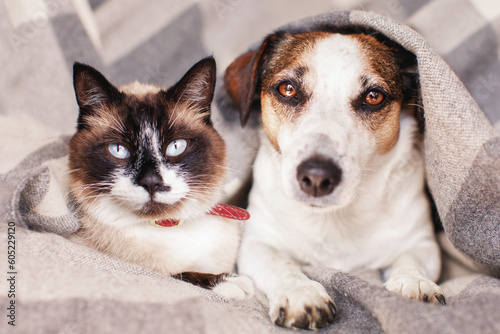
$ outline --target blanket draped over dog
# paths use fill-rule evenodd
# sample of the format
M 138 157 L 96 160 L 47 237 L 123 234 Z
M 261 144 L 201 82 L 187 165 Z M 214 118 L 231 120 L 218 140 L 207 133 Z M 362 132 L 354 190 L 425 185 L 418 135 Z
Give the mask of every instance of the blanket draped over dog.
M 211 292 L 116 259 L 69 241 L 64 237 L 78 230 L 79 224 L 67 191 L 67 154 L 68 136 L 55 136 L 30 116 L 1 116 L 0 209 L 0 227 L 2 275 L 0 286 L 0 333 L 282 333 L 289 332 L 270 323 L 265 302 L 261 296 L 238 302 L 226 301 Z M 497 277 L 500 270 L 500 133 L 493 125 L 500 117 L 498 96 L 473 96 L 445 62 L 417 32 L 386 17 L 362 11 L 342 11 L 313 17 L 282 27 L 284 31 L 298 32 L 349 28 L 379 32 L 416 55 L 425 121 L 425 153 L 428 183 L 444 227 L 443 243 L 447 239 L 465 256 L 462 261 L 469 266 L 481 267 L 482 271 L 443 281 L 443 288 L 447 297 L 447 305 L 443 307 L 410 300 L 382 289 L 379 272 L 346 273 L 326 268 L 307 268 L 308 275 L 323 284 L 336 301 L 339 311 L 336 321 L 321 332 L 330 333 L 500 333 L 500 281 Z M 213 116 L 220 129 L 240 129 L 237 115 L 228 114 L 223 117 Z M 255 148 L 241 148 L 229 157 L 238 160 L 243 154 L 252 155 Z M 15 254 L 9 264 L 7 253 L 8 240 L 15 241 Z M 109 70 L 113 76 L 127 79 L 136 73 L 124 74 L 117 67 Z M 72 54 L 84 58 L 77 60 L 90 62 L 94 59 L 88 50 Z M 8 324 L 11 304 L 15 300 L 15 327 Z M 240 174 L 231 175 L 233 186 L 241 183 Z M 237 169 L 249 161 L 232 161 L 232 166 Z M 52 23 L 55 27 L 70 18 L 63 16 Z M 493 88 L 485 93 L 498 93 L 498 80 Z M 128 59 L 129 63 L 140 62 L 138 56 Z M 219 96 L 219 106 L 224 106 L 224 96 Z

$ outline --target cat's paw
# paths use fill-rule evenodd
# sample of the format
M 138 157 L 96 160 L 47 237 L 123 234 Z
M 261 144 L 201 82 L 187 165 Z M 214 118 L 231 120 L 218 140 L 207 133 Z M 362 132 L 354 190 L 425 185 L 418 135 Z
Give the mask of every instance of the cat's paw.
M 398 293 L 403 296 L 421 301 L 444 305 L 446 304 L 445 298 L 442 290 L 439 286 L 430 280 L 422 277 L 417 277 L 410 275 L 399 275 L 390 278 L 383 286 L 388 290 Z
M 280 296 L 274 300 L 270 300 L 270 315 L 271 319 L 276 325 L 288 328 L 316 330 L 328 326 L 335 318 L 337 313 L 337 309 L 335 304 L 322 285 L 314 281 L 310 281 L 306 284 L 300 285 L 284 290 Z
M 224 280 L 211 289 L 212 291 L 224 298 L 230 300 L 242 300 L 248 298 L 254 297 L 254 287 L 253 283 L 251 279 L 245 276 L 234 276 L 228 276 L 224 278 Z

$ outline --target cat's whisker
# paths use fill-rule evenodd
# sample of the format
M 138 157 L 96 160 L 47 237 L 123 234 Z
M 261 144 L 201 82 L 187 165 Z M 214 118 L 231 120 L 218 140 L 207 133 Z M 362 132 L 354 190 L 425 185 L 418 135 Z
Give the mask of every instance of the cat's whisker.
M 178 118 L 180 114 L 181 113 L 176 113 L 177 109 L 178 106 L 187 89 L 186 87 L 181 94 L 179 99 L 177 99 L 176 103 L 173 109 L 169 119 L 169 130 L 173 127 Z M 177 114 L 175 119 L 172 122 L 172 116 L 173 118 L 174 114 Z
M 81 201 L 86 201 L 93 200 L 100 197 L 104 196 L 104 194 L 100 193 L 88 193 L 84 195 L 82 195 L 81 192 L 78 196 L 78 200 Z M 76 195 L 75 196 L 76 198 Z
M 219 189 L 213 187 L 203 186 L 202 186 L 193 187 L 191 193 L 202 193 L 205 195 L 209 196 L 213 195 L 213 193 L 218 191 Z
M 188 176 L 188 180 L 198 179 L 203 178 L 208 178 L 211 176 L 207 174 L 199 174 L 201 175 L 196 175 L 190 176 L 186 175 L 184 176 Z
M 87 189 L 98 190 L 102 190 L 113 185 L 112 183 L 108 183 L 104 184 L 104 183 L 102 184 L 89 184 L 75 187 L 74 189 L 81 189 L 79 188 Z
M 202 192 L 208 196 L 209 196 L 220 191 L 220 189 L 209 186 L 208 186 L 201 185 L 192 187 L 193 192 L 197 191 L 198 192 Z
M 204 186 L 219 187 L 219 185 L 218 183 L 202 182 L 197 182 L 187 181 L 188 185 L 200 186 Z
M 60 175 L 65 176 L 66 176 L 66 175 L 74 173 L 81 170 L 81 168 L 75 168 L 77 169 L 68 170 L 62 174 Z
M 201 186 L 213 188 L 223 188 L 223 185 L 219 183 L 207 182 L 193 180 L 189 180 L 187 181 L 188 185 L 192 185 L 197 187 Z
M 197 200 L 203 202 L 210 202 L 211 200 L 212 199 L 208 196 L 198 196 L 190 195 L 185 197 L 192 200 L 194 200 L 192 199 Z
M 87 195 L 80 198 L 78 199 L 81 201 L 87 201 L 96 199 L 103 196 L 103 194 L 97 194 L 95 195 Z
M 229 166 L 220 165 L 216 165 L 217 167 L 230 171 L 235 171 L 239 172 L 239 170 L 233 168 L 227 167 Z
M 190 179 L 195 178 L 211 178 L 214 176 L 211 174 L 197 174 L 199 175 L 195 175 L 189 176 Z
M 114 130 L 119 133 L 125 134 L 125 131 L 115 126 L 108 124 L 108 127 Z
M 120 133 L 125 134 L 126 132 L 126 128 L 124 123 L 122 119 L 120 118 L 114 118 L 114 121 L 118 123 L 117 126 L 118 124 L 119 131 Z
M 88 201 L 86 200 L 97 198 L 101 196 L 103 194 L 83 194 L 85 195 L 79 194 L 77 198 L 78 198 L 78 201 Z
M 176 102 L 176 103 L 169 118 L 169 125 L 170 123 L 169 130 L 172 126 L 172 118 L 173 116 L 176 112 L 178 106 L 180 102 L 180 100 L 179 98 Z M 184 92 L 181 94 L 181 98 L 182 96 Z
M 187 180 L 187 184 L 191 186 L 205 186 L 216 187 L 220 187 L 222 186 L 218 183 L 207 182 L 203 181 L 195 180 Z
M 214 197 L 213 189 L 211 189 L 208 191 L 203 191 L 203 189 L 199 189 L 199 190 L 196 195 L 199 196 L 203 196 L 207 198 L 207 199 L 213 197 Z M 187 195 L 186 196 L 187 198 Z
M 103 190 L 103 186 L 109 187 L 113 185 L 111 182 L 100 182 L 98 183 L 81 185 L 79 186 L 73 187 L 72 191 L 76 197 L 80 198 L 84 192 L 88 191 L 91 193 L 101 190 Z M 78 191 L 77 195 L 73 192 Z
M 214 189 L 208 188 L 199 188 L 195 191 L 205 196 L 209 197 L 213 196 L 216 192 L 215 193 Z
M 170 123 L 169 128 L 170 130 L 173 127 L 179 118 L 183 113 L 186 113 L 185 109 L 184 111 L 175 113 L 177 114 L 174 120 Z M 173 117 L 173 112 L 172 115 Z

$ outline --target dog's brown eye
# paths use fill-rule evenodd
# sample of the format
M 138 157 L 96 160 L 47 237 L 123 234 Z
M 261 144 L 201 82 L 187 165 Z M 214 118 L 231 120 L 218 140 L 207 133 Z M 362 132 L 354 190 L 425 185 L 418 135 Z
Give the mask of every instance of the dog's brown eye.
M 281 83 L 278 88 L 279 93 L 283 96 L 289 98 L 295 97 L 297 94 L 296 90 L 292 84 L 288 82 L 283 82 L 285 83 Z
M 364 100 L 365 102 L 366 103 L 371 106 L 375 106 L 380 104 L 382 103 L 384 99 L 384 95 L 380 92 L 375 90 L 372 90 L 367 93 Z

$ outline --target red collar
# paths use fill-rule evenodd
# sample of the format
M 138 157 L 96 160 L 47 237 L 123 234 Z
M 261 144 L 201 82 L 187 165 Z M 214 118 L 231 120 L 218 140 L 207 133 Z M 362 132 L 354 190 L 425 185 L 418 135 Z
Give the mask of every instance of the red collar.
M 250 214 L 244 209 L 229 205 L 223 204 L 217 204 L 206 213 L 212 215 L 237 220 L 247 220 L 250 218 Z M 164 220 L 150 220 L 149 224 L 154 226 L 169 227 L 180 225 L 183 223 L 183 220 L 171 219 L 166 219 Z

